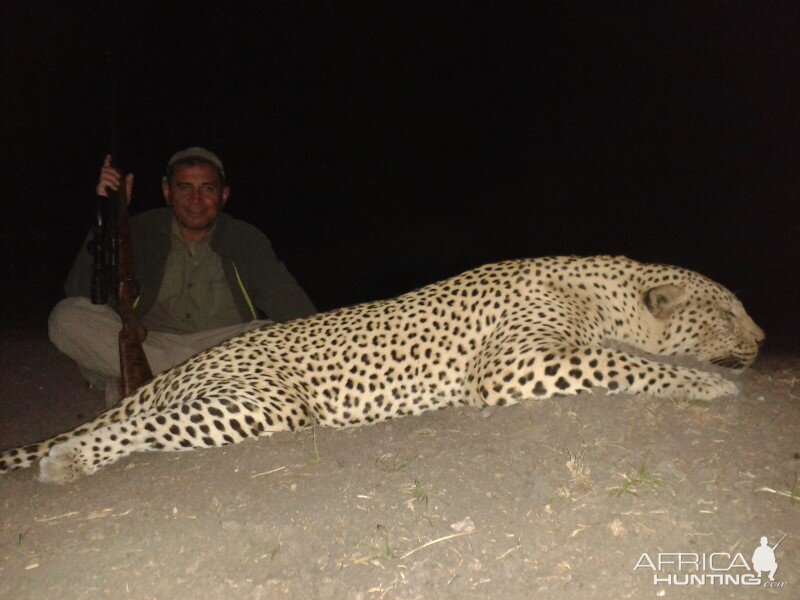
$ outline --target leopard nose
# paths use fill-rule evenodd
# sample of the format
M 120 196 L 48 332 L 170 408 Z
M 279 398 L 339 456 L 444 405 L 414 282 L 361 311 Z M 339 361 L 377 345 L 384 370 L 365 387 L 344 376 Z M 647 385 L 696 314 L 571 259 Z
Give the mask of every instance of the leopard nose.
M 764 342 L 766 337 L 764 331 L 759 327 L 751 319 L 747 319 L 749 327 L 748 328 L 753 336 L 754 339 L 759 346 Z

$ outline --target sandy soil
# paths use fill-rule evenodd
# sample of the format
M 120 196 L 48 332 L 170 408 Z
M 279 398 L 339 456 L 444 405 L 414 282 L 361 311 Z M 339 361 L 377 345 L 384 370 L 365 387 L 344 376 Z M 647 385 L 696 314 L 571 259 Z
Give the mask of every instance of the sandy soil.
M 32 469 L 0 477 L 0 598 L 160 598 L 412 598 L 457 597 L 500 598 L 799 597 L 800 586 L 800 356 L 768 354 L 737 380 L 743 392 L 737 397 L 703 404 L 590 394 L 486 411 L 455 409 L 353 430 L 319 429 L 255 440 L 225 449 L 137 455 L 65 488 L 39 484 Z M 48 345 L 40 319 L 4 326 L 1 350 L 0 448 L 30 442 L 85 421 L 104 408 L 101 395 L 85 387 L 73 366 Z M 786 534 L 776 552 L 776 587 L 712 584 L 687 586 L 654 584 L 654 576 L 680 578 L 692 571 L 692 566 L 634 569 L 644 553 L 655 563 L 661 553 L 740 553 L 748 563 L 763 534 L 773 544 Z M 753 574 L 740 566 L 727 571 L 695 570 L 695 574 Z M 717 554 L 715 567 L 726 570 L 731 560 Z

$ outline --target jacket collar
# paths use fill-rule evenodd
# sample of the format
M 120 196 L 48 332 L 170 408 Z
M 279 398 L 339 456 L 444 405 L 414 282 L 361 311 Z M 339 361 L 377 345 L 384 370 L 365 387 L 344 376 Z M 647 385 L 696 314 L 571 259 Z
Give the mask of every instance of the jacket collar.
M 210 237 L 210 243 L 215 252 L 219 253 L 218 247 L 225 244 L 226 239 L 229 235 L 230 228 L 233 218 L 222 211 L 219 216 Z M 160 234 L 166 237 L 167 241 L 171 239 L 172 231 L 173 214 L 171 208 L 165 206 L 160 220 L 158 228 Z

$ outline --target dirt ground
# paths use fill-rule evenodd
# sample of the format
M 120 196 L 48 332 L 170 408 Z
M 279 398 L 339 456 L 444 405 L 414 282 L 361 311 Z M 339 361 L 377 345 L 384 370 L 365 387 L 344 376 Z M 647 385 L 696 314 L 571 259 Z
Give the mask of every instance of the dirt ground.
M 645 598 L 672 597 L 743 598 L 800 597 L 800 354 L 766 354 L 737 380 L 741 395 L 706 404 L 590 394 L 486 411 L 455 409 L 352 430 L 319 429 L 261 439 L 218 450 L 136 455 L 79 482 L 63 487 L 38 484 L 31 469 L 0 477 L 0 598 L 130 599 L 303 598 Z M 46 339 L 42 316 L 3 325 L 0 353 L 0 448 L 34 441 L 84 422 L 103 409 L 102 396 L 85 387 L 73 365 L 54 350 Z M 771 547 L 786 535 L 774 552 L 778 566 L 773 587 L 746 584 L 750 560 L 763 535 Z M 697 577 L 690 586 L 678 584 L 691 574 Z

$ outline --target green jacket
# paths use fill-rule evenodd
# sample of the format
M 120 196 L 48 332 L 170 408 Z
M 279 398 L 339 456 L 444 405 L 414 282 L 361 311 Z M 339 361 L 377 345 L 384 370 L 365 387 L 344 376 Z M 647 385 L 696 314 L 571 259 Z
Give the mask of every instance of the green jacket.
M 224 273 L 243 322 L 266 317 L 277 323 L 314 314 L 316 309 L 306 294 L 286 268 L 277 258 L 267 237 L 253 226 L 223 213 L 219 216 L 210 241 L 212 249 L 221 257 Z M 144 212 L 130 219 L 134 253 L 134 266 L 140 286 L 140 294 L 136 304 L 136 312 L 142 318 L 153 306 L 157 298 L 171 246 L 172 209 L 165 207 Z M 65 285 L 66 296 L 91 296 L 92 262 L 84 244 L 73 265 Z

